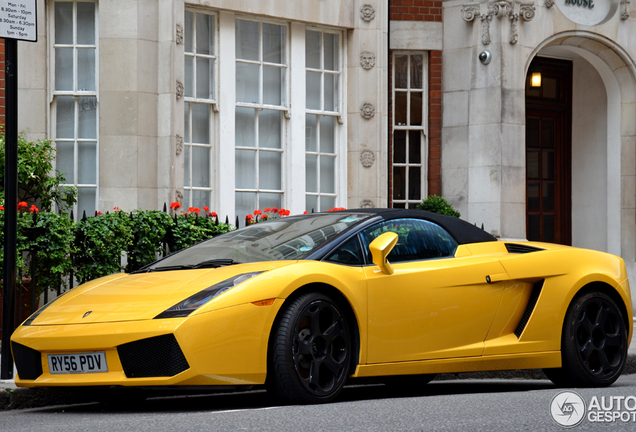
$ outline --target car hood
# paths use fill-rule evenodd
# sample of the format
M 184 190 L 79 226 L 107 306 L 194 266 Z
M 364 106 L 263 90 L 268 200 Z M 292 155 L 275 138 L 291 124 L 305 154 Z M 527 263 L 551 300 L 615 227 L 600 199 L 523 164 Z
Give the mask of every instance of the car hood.
M 272 262 L 243 264 L 211 269 L 200 269 L 165 271 L 123 275 L 113 275 L 98 279 L 77 287 L 58 299 L 39 314 L 30 325 L 82 324 L 153 319 L 159 314 L 177 303 L 202 290 L 234 276 L 245 273 L 261 271 L 265 272 L 289 265 L 294 261 Z

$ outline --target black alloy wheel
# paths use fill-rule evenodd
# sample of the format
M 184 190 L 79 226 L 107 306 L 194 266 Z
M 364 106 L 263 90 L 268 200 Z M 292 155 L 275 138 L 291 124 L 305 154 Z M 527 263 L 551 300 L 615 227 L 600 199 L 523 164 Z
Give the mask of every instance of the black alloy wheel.
M 562 368 L 545 370 L 547 376 L 558 385 L 567 386 L 598 387 L 611 385 L 620 376 L 626 360 L 627 352 L 627 331 L 621 311 L 610 297 L 602 293 L 592 292 L 575 299 L 566 314 L 562 339 Z
M 315 403 L 328 402 L 334 399 L 341 390 L 349 374 L 352 352 L 350 329 L 341 307 L 329 297 L 318 293 L 312 293 L 301 296 L 290 304 L 284 311 L 274 332 L 270 354 L 270 366 L 268 370 L 268 389 L 287 402 Z

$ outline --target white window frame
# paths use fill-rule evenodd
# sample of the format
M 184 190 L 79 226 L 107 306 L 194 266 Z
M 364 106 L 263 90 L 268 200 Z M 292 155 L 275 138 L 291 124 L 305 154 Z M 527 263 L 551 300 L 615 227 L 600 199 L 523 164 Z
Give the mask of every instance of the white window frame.
M 428 87 L 428 51 L 394 51 L 392 55 L 392 120 L 392 182 L 392 193 L 391 200 L 393 208 L 396 204 L 403 204 L 407 208 L 413 208 L 428 196 L 428 98 L 429 94 Z M 422 67 L 423 71 L 422 82 L 422 125 L 410 126 L 411 87 L 410 83 L 411 75 L 410 62 L 413 55 L 422 56 Z M 397 87 L 395 70 L 396 62 L 396 57 L 408 55 L 408 81 L 406 89 Z M 407 125 L 397 125 L 395 109 L 396 105 L 396 93 L 407 93 L 407 99 Z M 410 131 L 420 131 L 421 135 L 420 163 L 409 163 Z M 409 199 L 409 167 L 420 167 L 420 199 Z M 406 131 L 407 145 L 405 152 L 405 163 L 395 163 L 395 131 Z M 395 167 L 405 167 L 405 199 L 394 199 L 395 187 L 395 178 L 394 171 Z
M 48 8 L 48 22 L 50 26 L 49 37 L 49 46 L 48 95 L 50 110 L 48 129 L 52 142 L 74 142 L 73 183 L 65 183 L 60 186 L 72 186 L 78 189 L 85 188 L 95 188 L 95 211 L 99 210 L 99 192 L 100 140 L 99 133 L 100 127 L 99 123 L 100 115 L 99 108 L 100 104 L 99 89 L 99 2 L 95 0 L 64 0 L 58 2 L 73 2 L 73 44 L 55 44 L 55 5 L 58 1 L 53 2 L 53 7 Z M 65 90 L 56 90 L 55 85 L 56 70 L 55 65 L 55 48 L 73 48 L 73 89 L 77 89 L 78 85 L 77 60 L 77 3 L 95 3 L 95 45 L 79 45 L 83 48 L 90 47 L 95 49 L 95 91 Z M 78 106 L 80 97 L 96 97 L 96 139 L 78 139 L 78 122 L 79 110 Z M 57 96 L 67 96 L 74 97 L 74 138 L 57 138 L 56 126 L 57 122 Z M 96 142 L 96 155 L 95 168 L 96 184 L 79 184 L 79 157 L 78 142 L 88 142 Z M 79 199 L 72 207 L 75 219 L 79 219 L 83 216 L 78 214 Z
M 216 140 L 216 113 L 218 112 L 219 70 L 219 23 L 218 14 L 212 11 L 206 11 L 196 8 L 188 8 L 184 10 L 194 14 L 193 25 L 193 53 L 185 52 L 185 44 L 184 47 L 184 62 L 186 57 L 193 57 L 192 82 L 193 96 L 184 96 L 184 103 L 189 103 L 188 124 L 184 124 L 184 131 L 190 124 L 190 129 L 187 134 L 184 134 L 184 144 L 183 155 L 189 150 L 189 166 L 187 171 L 189 174 L 189 181 L 187 186 L 184 179 L 184 206 L 189 207 L 193 206 L 193 201 L 192 197 L 194 191 L 203 191 L 208 193 L 209 201 L 206 205 L 212 208 L 215 200 L 213 195 L 214 185 L 214 151 Z M 197 13 L 214 17 L 214 55 L 209 55 L 197 54 L 196 48 L 196 17 Z M 214 59 L 214 80 L 210 84 L 214 87 L 213 92 L 214 98 L 210 99 L 200 98 L 196 98 L 196 58 L 201 57 L 210 59 Z M 210 140 L 209 144 L 192 143 L 192 104 L 205 104 L 209 106 L 209 128 L 208 135 Z M 208 148 L 210 153 L 209 158 L 209 187 L 197 187 L 193 186 L 192 175 L 193 147 Z M 189 140 L 185 140 L 185 137 L 189 137 Z

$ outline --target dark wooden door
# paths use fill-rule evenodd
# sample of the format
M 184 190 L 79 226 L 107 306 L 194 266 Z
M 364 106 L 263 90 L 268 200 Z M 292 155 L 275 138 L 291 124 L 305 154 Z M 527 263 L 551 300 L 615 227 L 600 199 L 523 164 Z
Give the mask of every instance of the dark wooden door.
M 526 218 L 527 236 L 528 240 L 571 244 L 571 137 L 572 63 L 568 61 L 542 58 L 537 57 L 531 64 L 526 83 Z M 530 80 L 532 73 L 538 71 L 542 74 L 541 87 L 531 87 Z

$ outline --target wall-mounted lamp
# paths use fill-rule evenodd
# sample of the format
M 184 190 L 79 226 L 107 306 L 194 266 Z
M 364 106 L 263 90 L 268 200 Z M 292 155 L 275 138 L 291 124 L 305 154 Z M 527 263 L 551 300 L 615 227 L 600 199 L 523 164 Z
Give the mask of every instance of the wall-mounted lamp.
M 531 87 L 541 87 L 541 72 L 533 72 L 531 75 Z

